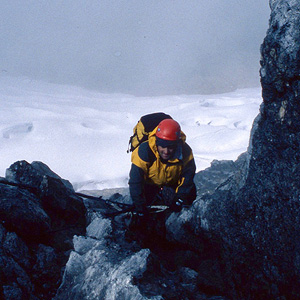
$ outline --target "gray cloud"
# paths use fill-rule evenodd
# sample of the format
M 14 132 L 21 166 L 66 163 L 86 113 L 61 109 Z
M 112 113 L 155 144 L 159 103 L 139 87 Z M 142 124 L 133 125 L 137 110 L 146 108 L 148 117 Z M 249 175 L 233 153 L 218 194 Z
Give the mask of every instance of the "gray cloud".
M 79 85 L 107 92 L 125 92 L 139 95 L 152 94 L 202 93 L 226 91 L 238 87 L 259 85 L 259 49 L 266 32 L 270 13 L 267 1 L 213 0 L 208 1 L 198 0 L 87 0 L 60 0 L 42 1 L 38 0 L 24 1 L 11 0 L 0 2 L 0 69 L 12 75 L 23 75 L 55 82 Z

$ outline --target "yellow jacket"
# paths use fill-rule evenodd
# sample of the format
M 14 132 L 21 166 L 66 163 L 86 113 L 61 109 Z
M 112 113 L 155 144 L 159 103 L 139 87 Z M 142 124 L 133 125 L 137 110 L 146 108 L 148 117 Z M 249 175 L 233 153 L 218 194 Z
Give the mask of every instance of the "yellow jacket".
M 181 140 L 172 158 L 165 162 L 161 160 L 156 144 L 156 136 L 155 136 L 157 128 L 155 128 L 149 135 L 148 141 L 143 143 L 133 151 L 131 159 L 132 163 L 129 182 L 130 193 L 134 203 L 140 205 L 145 204 L 144 186 L 145 184 L 158 187 L 169 186 L 173 187 L 177 194 L 178 198 L 187 200 L 190 202 L 194 200 L 195 196 L 195 188 L 193 180 L 196 168 L 192 151 L 185 141 L 186 139 L 185 133 L 181 132 Z

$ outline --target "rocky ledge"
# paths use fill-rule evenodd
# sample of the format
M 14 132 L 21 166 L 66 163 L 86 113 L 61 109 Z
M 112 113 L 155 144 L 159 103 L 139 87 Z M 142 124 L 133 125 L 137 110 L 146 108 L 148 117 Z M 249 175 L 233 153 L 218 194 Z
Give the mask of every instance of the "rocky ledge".
M 50 299 L 54 296 L 61 281 L 61 276 L 73 245 L 72 239 L 75 234 L 85 234 L 86 228 L 86 209 L 81 198 L 76 196 L 71 184 L 67 181 L 62 179 L 41 162 L 34 162 L 30 164 L 25 161 L 21 161 L 13 164 L 7 169 L 5 178 L 0 178 L 0 215 L 1 219 L 0 228 L 0 299 Z

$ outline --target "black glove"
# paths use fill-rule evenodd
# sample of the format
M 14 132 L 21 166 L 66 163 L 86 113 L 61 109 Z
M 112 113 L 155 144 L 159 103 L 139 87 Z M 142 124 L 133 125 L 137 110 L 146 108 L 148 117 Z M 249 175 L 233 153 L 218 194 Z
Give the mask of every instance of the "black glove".
M 132 230 L 139 231 L 143 231 L 145 232 L 147 230 L 148 224 L 149 213 L 147 209 L 148 208 L 142 208 L 139 210 L 134 210 L 132 213 L 131 220 L 129 226 L 129 228 Z
M 146 204 L 146 200 L 145 202 L 142 198 L 140 201 L 133 201 L 134 203 L 134 212 L 140 214 L 146 214 L 148 212 Z
M 164 202 L 167 206 L 171 207 L 171 206 L 177 199 L 175 190 L 172 187 L 164 186 L 161 191 L 161 195 Z
M 183 200 L 179 199 L 176 199 L 176 201 L 174 201 L 170 207 L 170 210 L 174 212 L 180 212 L 182 210 L 183 204 Z

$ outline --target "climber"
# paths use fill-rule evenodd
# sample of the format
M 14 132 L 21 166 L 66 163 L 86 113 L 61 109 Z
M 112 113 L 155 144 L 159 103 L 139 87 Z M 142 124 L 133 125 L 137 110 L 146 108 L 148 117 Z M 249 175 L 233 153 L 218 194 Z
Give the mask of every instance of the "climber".
M 146 206 L 162 204 L 167 205 L 171 211 L 178 212 L 182 209 L 183 205 L 189 205 L 196 199 L 196 188 L 193 180 L 196 168 L 192 150 L 185 141 L 187 136 L 182 132 L 179 123 L 172 119 L 164 119 L 149 135 L 148 140 L 142 143 L 133 151 L 131 159 L 132 163 L 130 173 L 129 184 L 130 194 L 137 213 L 141 216 L 147 215 L 148 211 Z

